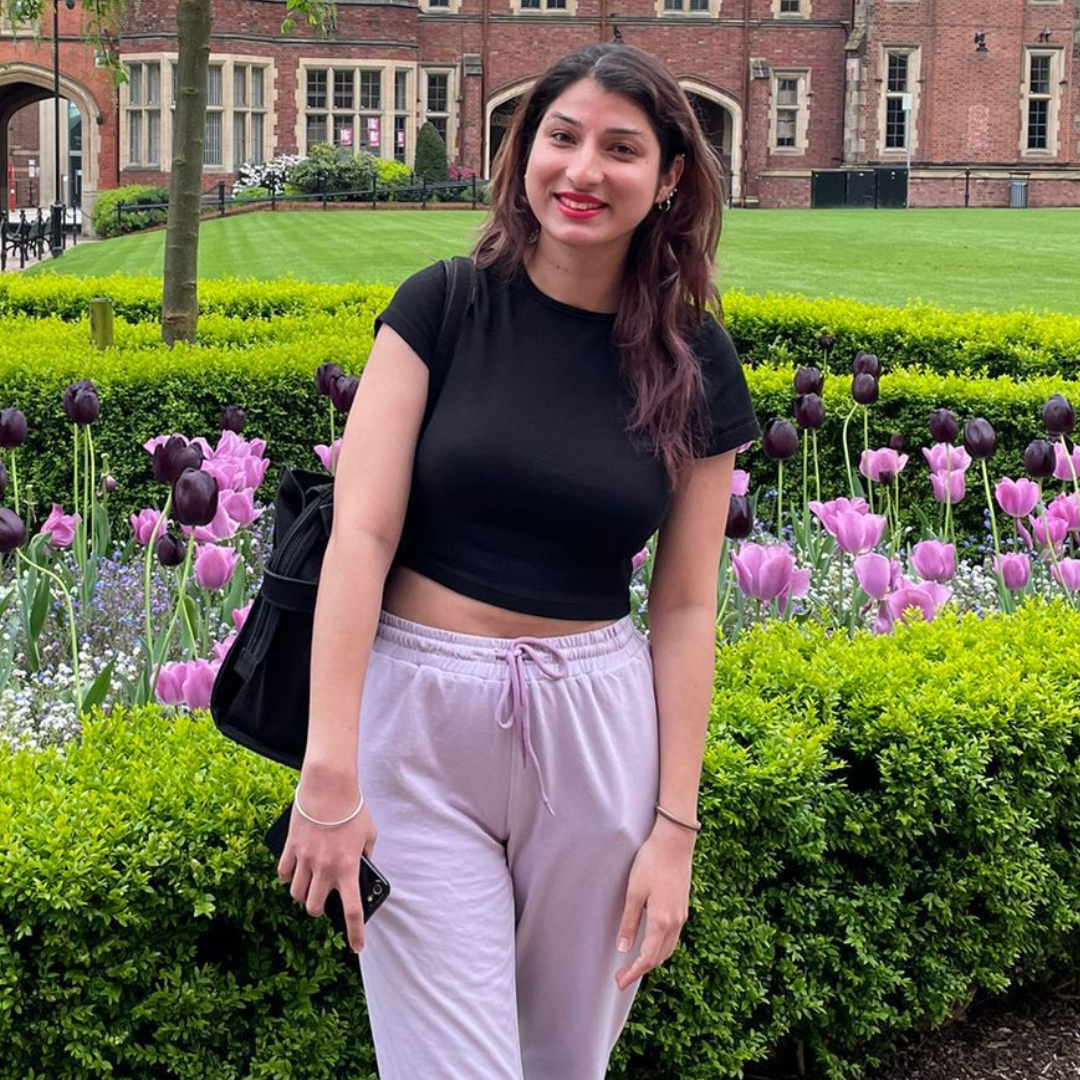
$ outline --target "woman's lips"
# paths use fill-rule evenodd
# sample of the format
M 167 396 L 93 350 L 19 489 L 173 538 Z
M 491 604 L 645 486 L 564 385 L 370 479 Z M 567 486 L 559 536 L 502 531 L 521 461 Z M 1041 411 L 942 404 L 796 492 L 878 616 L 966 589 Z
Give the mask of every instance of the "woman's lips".
M 554 197 L 561 211 L 568 216 L 581 220 L 593 217 L 607 205 L 598 200 L 557 193 Z

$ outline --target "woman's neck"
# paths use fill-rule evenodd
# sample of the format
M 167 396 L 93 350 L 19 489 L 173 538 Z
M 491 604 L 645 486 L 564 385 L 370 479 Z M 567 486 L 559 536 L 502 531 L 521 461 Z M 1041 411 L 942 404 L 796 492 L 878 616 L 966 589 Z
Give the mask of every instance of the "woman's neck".
M 616 313 L 619 306 L 619 288 L 622 278 L 626 254 L 624 250 L 616 253 L 584 252 L 549 243 L 542 233 L 536 244 L 526 250 L 525 267 L 533 284 L 543 293 L 553 299 L 584 310 L 605 313 Z

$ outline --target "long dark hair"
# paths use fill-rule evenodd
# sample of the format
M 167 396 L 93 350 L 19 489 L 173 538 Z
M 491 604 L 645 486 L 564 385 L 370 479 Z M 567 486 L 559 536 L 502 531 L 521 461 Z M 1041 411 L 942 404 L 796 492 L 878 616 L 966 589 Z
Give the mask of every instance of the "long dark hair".
M 680 467 L 692 457 L 706 435 L 702 369 L 688 342 L 707 311 L 720 312 L 719 298 L 713 281 L 714 255 L 720 234 L 722 203 L 719 162 L 706 140 L 689 102 L 673 76 L 651 55 L 624 44 L 596 44 L 580 49 L 558 61 L 537 81 L 517 109 L 494 163 L 491 183 L 493 211 L 473 252 L 478 267 L 493 267 L 509 277 L 520 270 L 539 226 L 526 197 L 524 171 L 539 124 L 554 100 L 575 83 L 588 77 L 608 92 L 624 95 L 648 115 L 661 147 L 661 172 L 669 170 L 678 154 L 684 156 L 684 167 L 670 211 L 651 210 L 633 234 L 623 275 L 614 330 L 622 372 L 634 399 L 628 430 L 646 435 L 665 466 L 673 487 L 677 485 Z

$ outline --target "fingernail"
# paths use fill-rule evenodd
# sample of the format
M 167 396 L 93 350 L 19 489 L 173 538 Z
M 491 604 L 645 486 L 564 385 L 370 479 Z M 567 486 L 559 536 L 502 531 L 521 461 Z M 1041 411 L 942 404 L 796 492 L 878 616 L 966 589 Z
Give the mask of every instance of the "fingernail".
M 618 941 L 617 946 L 617 951 L 621 953 L 627 953 L 630 948 L 630 943 L 629 939 L 625 937 L 621 937 Z

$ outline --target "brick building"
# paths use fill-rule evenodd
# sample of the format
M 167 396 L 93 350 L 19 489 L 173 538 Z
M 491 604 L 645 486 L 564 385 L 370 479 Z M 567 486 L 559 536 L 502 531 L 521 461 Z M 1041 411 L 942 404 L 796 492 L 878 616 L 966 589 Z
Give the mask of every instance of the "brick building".
M 674 70 L 720 154 L 732 203 L 767 207 L 842 204 L 1005 206 L 1023 179 L 1031 205 L 1080 205 L 1080 93 L 1075 70 L 1080 48 L 1080 0 L 337 0 L 337 26 L 331 37 L 317 38 L 304 25 L 282 35 L 285 0 L 215 0 L 204 174 L 208 187 L 234 176 L 237 165 L 331 141 L 411 163 L 418 126 L 429 119 L 443 132 L 451 160 L 485 174 L 518 99 L 550 61 L 582 43 L 621 40 L 653 52 Z M 129 82 L 116 91 L 81 34 L 82 12 L 59 3 L 62 94 L 74 146 L 61 152 L 66 197 L 91 205 L 97 191 L 123 183 L 162 181 L 168 165 L 176 51 L 175 0 L 155 0 L 138 5 L 118 41 L 109 43 L 128 67 Z M 0 162 L 7 162 L 20 200 L 29 200 L 32 159 L 41 190 L 53 190 L 51 14 L 39 42 L 0 25 Z

